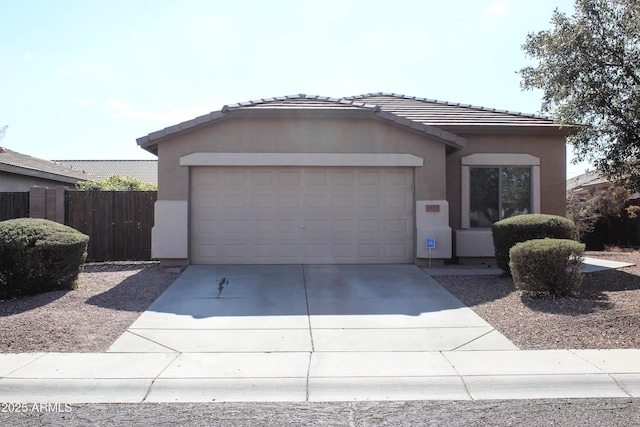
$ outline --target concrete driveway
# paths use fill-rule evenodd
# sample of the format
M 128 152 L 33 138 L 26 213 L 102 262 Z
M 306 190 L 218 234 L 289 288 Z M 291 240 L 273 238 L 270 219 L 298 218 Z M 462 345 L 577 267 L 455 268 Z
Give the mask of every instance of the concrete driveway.
M 113 352 L 177 352 L 181 353 L 262 352 L 404 352 L 490 350 L 513 350 L 517 348 L 495 329 L 440 286 L 421 269 L 412 265 L 217 265 L 213 266 L 190 266 L 162 296 L 156 300 L 109 350 Z
M 423 271 L 414 265 L 285 265 L 276 266 L 190 266 L 105 353 L 46 353 L 0 354 L 0 402 L 130 403 L 135 402 L 309 401 L 559 398 L 640 397 L 640 350 L 520 350 L 452 296 Z

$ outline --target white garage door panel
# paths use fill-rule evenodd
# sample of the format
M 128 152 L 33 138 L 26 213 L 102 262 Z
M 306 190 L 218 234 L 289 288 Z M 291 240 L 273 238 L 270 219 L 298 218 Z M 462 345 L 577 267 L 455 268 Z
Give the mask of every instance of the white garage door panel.
M 190 245 L 192 264 L 222 263 L 404 263 L 413 261 L 413 169 L 400 167 L 350 168 L 276 167 L 191 167 L 191 230 Z

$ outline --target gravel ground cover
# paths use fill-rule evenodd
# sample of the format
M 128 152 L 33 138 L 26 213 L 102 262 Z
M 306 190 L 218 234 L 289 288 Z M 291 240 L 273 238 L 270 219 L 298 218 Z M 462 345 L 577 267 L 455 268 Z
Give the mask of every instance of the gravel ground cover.
M 586 274 L 582 294 L 575 298 L 537 299 L 528 297 L 516 289 L 510 276 L 437 276 L 436 280 L 522 349 L 640 348 L 640 251 L 627 252 L 589 252 L 587 256 L 636 263 L 633 267 Z M 0 301 L 0 353 L 31 352 L 104 352 L 177 277 L 180 271 L 173 269 L 163 269 L 153 262 L 88 263 L 80 276 L 78 289 L 70 291 L 56 291 L 19 299 Z
M 609 349 L 640 348 L 640 251 L 624 252 L 588 252 L 585 256 L 637 264 L 632 267 L 585 274 L 581 294 L 572 298 L 533 298 L 516 289 L 512 279 L 506 275 L 500 276 L 436 276 L 438 282 L 497 329 L 521 349 Z
M 78 279 L 79 287 L 74 290 L 55 291 L 12 300 L 0 301 L 0 352 L 7 353 L 34 352 L 104 352 L 178 276 L 178 271 L 161 269 L 158 263 L 150 262 L 115 262 L 86 264 Z

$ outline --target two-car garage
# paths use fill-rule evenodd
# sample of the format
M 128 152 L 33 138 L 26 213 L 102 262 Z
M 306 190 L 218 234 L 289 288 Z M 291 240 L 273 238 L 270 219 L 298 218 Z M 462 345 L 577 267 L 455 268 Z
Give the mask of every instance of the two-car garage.
M 155 204 L 151 254 L 165 266 L 184 266 L 190 264 L 419 263 L 429 259 L 480 258 L 494 256 L 490 228 L 471 227 L 468 219 L 471 209 L 471 169 L 485 167 L 530 167 L 532 203 L 535 212 L 562 214 L 565 204 L 563 187 L 565 142 L 568 133 L 546 118 L 395 94 L 372 93 L 353 97 L 335 98 L 303 94 L 261 99 L 227 105 L 221 109 L 151 133 L 138 139 L 138 145 L 158 157 L 158 198 Z
M 189 247 L 191 264 L 213 264 L 370 263 L 412 263 L 414 258 L 414 168 L 405 166 L 349 167 L 332 166 L 191 166 L 190 170 Z

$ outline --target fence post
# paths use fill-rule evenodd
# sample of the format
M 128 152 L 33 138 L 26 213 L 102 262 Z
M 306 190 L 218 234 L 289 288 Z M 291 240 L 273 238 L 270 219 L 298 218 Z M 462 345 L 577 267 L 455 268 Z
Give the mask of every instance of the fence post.
M 54 191 L 55 191 L 55 198 L 54 213 L 53 220 L 61 224 L 65 224 L 65 198 L 66 188 L 62 187 L 56 187 Z
M 29 190 L 29 209 L 30 217 L 35 218 L 45 218 L 46 206 L 45 187 L 31 187 Z
M 109 255 L 111 259 L 115 260 L 117 258 L 116 255 L 115 243 L 116 241 L 116 223 L 115 219 L 116 211 L 116 192 L 111 190 L 111 219 L 110 217 L 111 224 L 109 228 L 111 244 L 111 250 Z
M 65 193 L 66 189 L 63 187 L 58 187 L 51 189 L 44 187 L 31 187 L 29 191 L 29 207 L 30 217 L 35 218 L 42 218 L 65 224 Z

